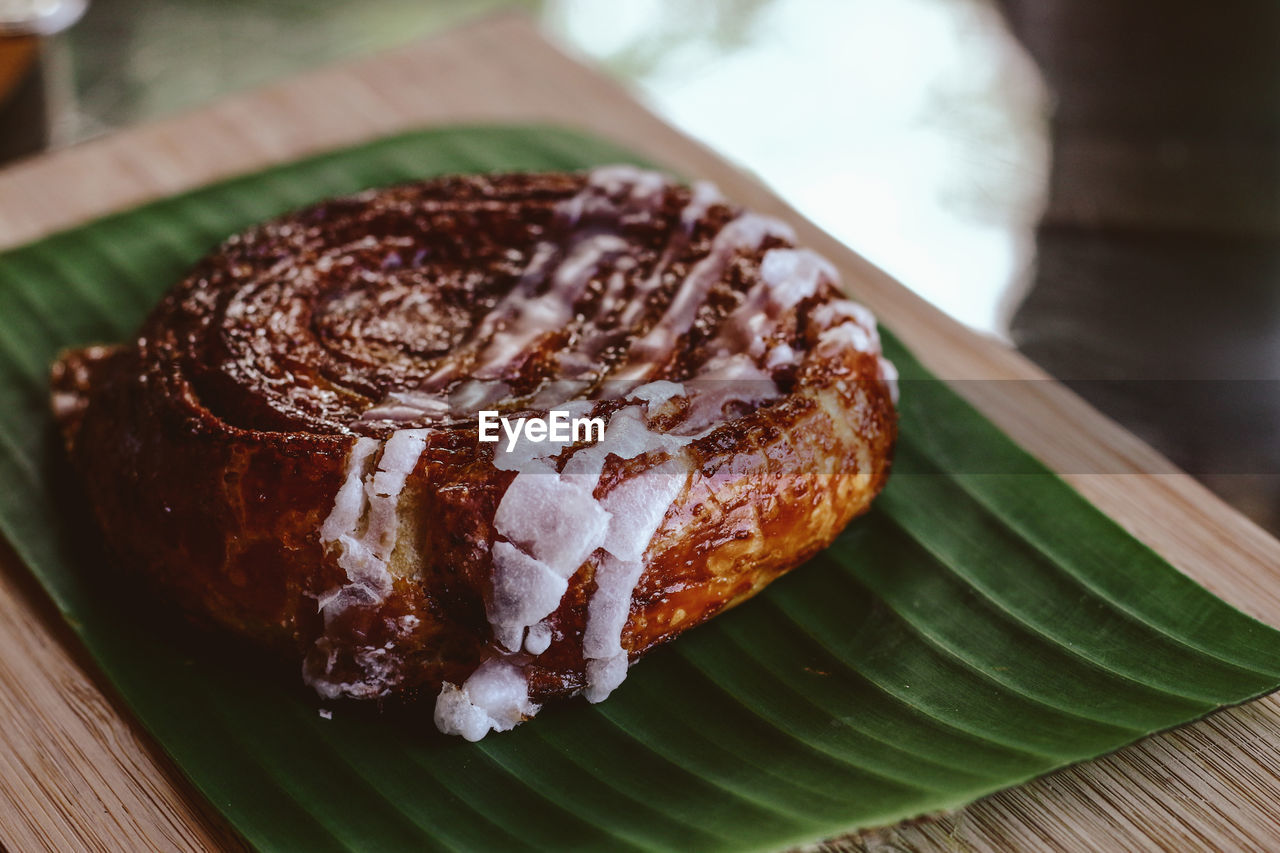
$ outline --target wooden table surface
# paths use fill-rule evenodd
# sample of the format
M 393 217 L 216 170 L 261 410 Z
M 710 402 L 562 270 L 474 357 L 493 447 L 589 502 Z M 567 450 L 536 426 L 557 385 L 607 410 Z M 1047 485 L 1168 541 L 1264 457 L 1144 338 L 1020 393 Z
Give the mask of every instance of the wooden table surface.
M 504 15 L 435 39 L 230 98 L 186 116 L 122 132 L 0 171 L 0 248 L 13 246 L 101 215 L 239 173 L 411 128 L 454 122 L 555 122 L 611 138 L 680 172 L 711 178 L 734 200 L 794 221 L 801 241 L 835 261 L 850 288 L 939 375 L 951 379 L 1014 379 L 1046 381 L 958 383 L 961 393 L 1106 512 L 1190 576 L 1251 614 L 1280 626 L 1280 544 L 1010 350 L 965 330 L 790 210 L 762 186 L 650 114 L 615 84 L 560 54 L 523 19 Z M 7 849 L 201 849 L 239 846 L 238 839 L 124 711 L 25 570 L 7 549 L 0 553 L 0 822 L 0 840 Z M 833 841 L 834 849 L 1200 849 L 1280 849 L 1280 696 L 1274 695 L 980 801 L 954 814 Z

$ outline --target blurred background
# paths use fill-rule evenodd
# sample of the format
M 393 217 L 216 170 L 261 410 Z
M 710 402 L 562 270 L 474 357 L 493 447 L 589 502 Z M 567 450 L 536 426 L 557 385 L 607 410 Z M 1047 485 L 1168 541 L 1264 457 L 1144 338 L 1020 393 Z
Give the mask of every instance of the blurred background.
M 1015 346 L 1275 533 L 1280 533 L 1280 7 L 1276 0 L 768 0 L 104 0 L 12 0 L 0 2 L 0 164 L 200 105 L 220 96 L 335 60 L 391 47 L 502 9 L 522 9 L 558 44 L 622 80 L 666 119 L 761 177 L 799 210 L 956 319 Z

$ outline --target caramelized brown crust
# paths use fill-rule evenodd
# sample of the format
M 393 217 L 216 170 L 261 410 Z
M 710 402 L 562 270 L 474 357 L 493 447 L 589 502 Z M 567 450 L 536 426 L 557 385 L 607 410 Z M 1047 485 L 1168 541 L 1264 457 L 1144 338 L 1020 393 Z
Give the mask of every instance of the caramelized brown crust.
M 474 407 L 431 408 L 467 386 L 503 413 L 542 412 L 548 400 L 590 399 L 593 412 L 609 418 L 627 407 L 643 412 L 650 431 L 684 435 L 682 449 L 607 456 L 592 495 L 603 500 L 623 483 L 670 461 L 682 482 L 647 546 L 620 642 L 631 659 L 744 599 L 827 545 L 883 488 L 897 423 L 874 331 L 840 299 L 831 270 L 803 267 L 813 286 L 791 305 L 762 301 L 763 337 L 743 322 L 777 283 L 761 284 L 764 257 L 794 261 L 790 239 L 776 223 L 726 244 L 726 230 L 758 223 L 725 203 L 674 184 L 644 185 L 624 170 L 603 178 L 557 174 L 446 178 L 323 203 L 232 238 L 165 296 L 130 344 L 67 352 L 53 368 L 54 405 L 70 454 L 110 546 L 187 612 L 306 662 L 307 677 L 329 695 L 386 696 L 461 684 L 484 660 L 506 654 L 492 628 L 497 510 L 518 471 L 495 464 L 495 445 L 478 441 Z M 352 606 L 330 607 L 335 591 L 365 593 L 341 555 L 353 547 L 320 535 L 344 483 L 365 475 L 367 492 L 388 439 L 406 430 L 422 437 L 420 452 L 396 498 L 389 590 Z M 583 638 L 603 552 L 597 549 L 582 563 L 550 617 L 551 644 L 542 654 L 514 653 L 535 701 L 576 691 L 586 684 Z M 640 409 L 631 391 L 660 379 L 706 388 Z M 562 322 L 538 326 L 530 300 L 561 296 L 569 303 Z M 364 472 L 348 468 L 372 438 L 379 446 Z M 709 422 L 697 422 L 699 398 L 722 404 Z M 754 381 L 777 390 L 758 393 L 725 385 Z M 547 463 L 562 470 L 581 444 Z M 712 369 L 729 358 L 738 373 Z

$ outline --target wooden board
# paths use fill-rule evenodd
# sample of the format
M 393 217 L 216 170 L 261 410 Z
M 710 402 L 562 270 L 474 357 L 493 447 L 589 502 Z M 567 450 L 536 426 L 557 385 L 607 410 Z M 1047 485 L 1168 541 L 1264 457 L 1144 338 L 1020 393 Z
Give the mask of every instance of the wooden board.
M 1054 468 L 1065 474 L 1075 487 L 1182 570 L 1237 606 L 1273 624 L 1280 624 L 1280 544 L 1125 432 L 1098 414 L 1016 354 L 959 326 L 798 215 L 752 179 L 648 113 L 614 83 L 574 62 L 544 41 L 524 18 L 503 15 L 435 39 L 227 99 L 192 114 L 129 130 L 0 171 L 0 248 L 19 244 L 101 215 L 245 171 L 424 125 L 476 121 L 542 121 L 577 127 L 611 138 L 685 174 L 709 177 L 737 201 L 795 222 L 800 240 L 837 262 L 850 288 L 940 376 L 955 379 L 1017 379 L 1046 381 L 959 383 L 958 388 L 1005 430 Z M 10 551 L 0 553 L 0 840 L 8 849 L 192 849 L 238 846 L 237 838 L 138 728 L 83 657 L 53 609 Z M 837 850 L 893 845 L 898 849 L 1280 849 L 1280 696 L 1272 696 L 974 804 L 951 815 L 842 840 Z

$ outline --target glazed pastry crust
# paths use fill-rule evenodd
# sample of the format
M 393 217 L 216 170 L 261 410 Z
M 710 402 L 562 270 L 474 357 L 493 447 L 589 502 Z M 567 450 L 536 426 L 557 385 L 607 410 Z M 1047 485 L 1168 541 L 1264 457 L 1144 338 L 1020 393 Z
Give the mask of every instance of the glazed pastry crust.
M 384 190 L 316 206 L 240 235 L 205 260 L 159 304 L 132 343 L 66 352 L 52 368 L 53 405 L 69 454 L 110 547 L 189 616 L 250 639 L 278 655 L 304 660 L 308 679 L 342 687 L 333 694 L 368 698 L 439 691 L 443 683 L 461 684 L 486 660 L 505 653 L 491 626 L 498 508 L 518 472 L 495 465 L 495 445 L 479 442 L 473 415 L 397 411 L 387 395 L 440 383 L 485 373 L 506 392 L 493 407 L 512 412 L 538 411 L 537 395 L 557 374 L 555 355 L 598 340 L 574 398 L 591 397 L 606 416 L 629 402 L 607 384 L 643 353 L 645 381 L 695 382 L 715 341 L 733 340 L 733 314 L 759 285 L 765 253 L 793 246 L 784 234 L 768 233 L 755 245 L 733 248 L 688 325 L 664 348 L 633 346 L 672 315 L 682 285 L 741 211 L 671 183 L 630 209 L 626 198 L 566 224 L 563 212 L 590 187 L 582 174 L 452 178 Z M 779 391 L 761 402 L 729 398 L 712 425 L 690 432 L 681 451 L 607 457 L 593 494 L 602 500 L 621 484 L 667 461 L 682 483 L 645 548 L 620 643 L 631 660 L 734 605 L 827 546 L 885 485 L 897 422 L 885 365 L 876 346 L 827 344 L 819 307 L 844 303 L 831 274 L 822 274 L 812 293 L 774 318 L 767 346 L 785 345 L 794 358 L 769 374 Z M 322 613 L 319 603 L 352 580 L 338 547 L 321 536 L 361 440 L 385 440 L 402 429 L 423 429 L 423 447 L 397 498 L 390 591 L 377 602 Z M 541 244 L 561 245 L 596 214 L 628 244 L 596 265 L 565 327 L 539 333 L 493 370 L 475 331 L 529 275 Z M 597 549 L 572 575 L 558 607 L 545 619 L 552 641 L 542 654 L 518 656 L 533 701 L 578 692 L 587 682 L 582 639 L 603 553 Z M 652 430 L 692 422 L 693 396 L 648 409 Z M 610 316 L 598 309 L 613 285 L 625 296 Z M 635 290 L 648 278 L 658 283 L 646 295 Z M 639 302 L 644 310 L 627 318 L 625 305 Z

